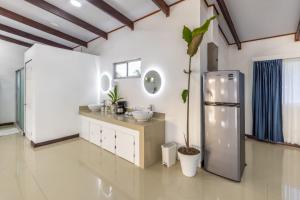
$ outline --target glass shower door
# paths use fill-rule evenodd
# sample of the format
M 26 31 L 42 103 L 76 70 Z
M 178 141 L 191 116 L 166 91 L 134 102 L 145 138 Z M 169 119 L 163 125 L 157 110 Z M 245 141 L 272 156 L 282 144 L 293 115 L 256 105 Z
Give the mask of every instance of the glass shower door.
M 24 106 L 25 100 L 24 102 L 25 94 L 25 73 L 24 68 L 20 69 L 21 70 L 16 71 L 16 108 L 16 121 L 20 128 L 24 131 Z

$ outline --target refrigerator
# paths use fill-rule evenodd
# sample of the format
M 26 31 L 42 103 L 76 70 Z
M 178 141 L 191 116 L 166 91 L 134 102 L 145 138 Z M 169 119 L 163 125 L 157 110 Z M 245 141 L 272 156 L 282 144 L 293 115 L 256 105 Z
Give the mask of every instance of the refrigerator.
M 204 169 L 209 172 L 236 181 L 240 181 L 245 167 L 245 129 L 244 98 L 244 74 L 238 71 L 216 71 L 204 73 L 203 79 L 204 121 Z

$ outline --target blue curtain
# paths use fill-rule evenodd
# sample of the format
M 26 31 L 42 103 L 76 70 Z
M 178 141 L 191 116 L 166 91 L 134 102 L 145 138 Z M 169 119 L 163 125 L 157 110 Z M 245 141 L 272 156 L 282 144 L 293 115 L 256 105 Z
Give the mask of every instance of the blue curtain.
M 253 134 L 257 139 L 262 140 L 267 140 L 273 142 L 283 142 L 282 119 L 282 60 L 271 60 L 269 61 L 264 61 L 254 62 L 253 77 L 253 90 L 252 97 L 253 119 Z

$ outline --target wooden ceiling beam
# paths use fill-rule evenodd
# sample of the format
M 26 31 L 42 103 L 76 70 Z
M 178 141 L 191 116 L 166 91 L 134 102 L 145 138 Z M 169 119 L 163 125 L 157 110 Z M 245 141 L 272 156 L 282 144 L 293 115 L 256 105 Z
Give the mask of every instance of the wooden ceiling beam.
M 300 19 L 298 25 L 297 30 L 295 36 L 295 41 L 300 41 Z
M 30 47 L 34 44 L 32 44 L 25 42 L 15 39 L 5 36 L 1 34 L 0 35 L 0 39 L 2 40 L 16 44 L 27 47 Z
M 170 15 L 170 8 L 166 3 L 164 0 L 152 0 L 164 13 L 167 17 Z
M 108 38 L 107 33 L 100 29 L 88 23 L 69 13 L 47 2 L 43 0 L 24 0 L 29 3 L 30 3 L 55 15 L 73 23 L 93 33 L 106 39 Z
M 33 35 L 29 33 L 16 29 L 12 27 L 10 27 L 0 23 L 0 30 L 22 37 L 39 42 L 45 44 L 56 47 L 66 49 L 72 50 L 72 48 L 55 42 L 38 36 Z
M 4 8 L 2 7 L 0 7 L 0 15 L 1 15 L 8 18 L 13 20 L 24 24 L 30 26 L 34 28 L 48 33 L 55 36 L 66 40 L 71 42 L 82 46 L 87 47 L 87 42 L 84 41 L 69 35 L 57 30 L 40 23 L 23 16 L 20 15 Z
M 224 0 L 217 0 L 217 2 L 222 13 L 228 26 L 231 33 L 239 50 L 242 48 L 241 45 L 241 43 L 235 28 L 231 18 L 229 12 L 225 3 Z
M 114 8 L 104 1 L 102 0 L 86 0 L 89 2 L 93 5 L 100 9 L 101 10 L 105 12 L 112 17 L 116 19 L 133 30 L 134 29 L 134 25 L 133 21 L 132 21 L 124 15 Z

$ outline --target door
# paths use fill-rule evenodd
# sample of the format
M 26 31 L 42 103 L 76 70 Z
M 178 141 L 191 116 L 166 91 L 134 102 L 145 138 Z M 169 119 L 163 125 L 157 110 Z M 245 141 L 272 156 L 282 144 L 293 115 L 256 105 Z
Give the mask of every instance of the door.
M 239 166 L 240 160 L 240 152 L 239 141 L 240 137 L 239 116 L 240 109 L 237 107 L 213 106 L 209 106 L 205 105 L 205 148 L 204 165 L 207 170 L 213 173 L 235 180 L 239 180 L 240 176 L 240 170 Z
M 104 149 L 113 153 L 115 153 L 115 145 L 116 147 L 115 139 L 116 133 L 115 135 L 115 130 L 112 129 L 104 126 L 102 128 L 102 148 L 104 148 Z
M 237 71 L 215 71 L 217 72 L 213 72 L 205 73 L 204 78 L 204 96 L 205 102 L 215 102 L 234 103 L 239 103 L 239 95 L 238 91 L 239 83 L 239 72 Z
M 208 71 L 217 71 L 218 69 L 218 47 L 215 43 L 211 42 L 207 44 L 207 65 Z
M 24 131 L 24 114 L 25 110 L 24 106 L 25 102 L 25 72 L 24 68 L 21 69 L 17 71 L 16 72 L 16 121 L 19 127 Z
M 86 117 L 81 117 L 80 120 L 80 137 L 88 141 L 90 141 L 90 123 L 89 119 L 85 118 Z
M 116 154 L 121 157 L 133 163 L 134 163 L 135 159 L 135 141 L 134 136 L 131 135 L 123 132 L 117 131 L 116 134 Z
M 25 64 L 25 134 L 28 139 L 31 140 L 33 139 L 33 129 L 32 131 L 33 126 L 32 109 L 32 100 L 33 90 L 33 86 L 32 81 L 33 83 L 33 74 L 32 61 L 29 61 L 29 62 Z
M 101 132 L 102 134 L 101 126 L 99 124 L 91 122 L 90 125 L 90 142 L 91 142 L 99 146 L 101 146 Z
M 20 91 L 24 88 L 22 88 L 21 74 L 21 70 L 17 70 L 19 71 L 16 71 L 16 122 L 20 128 L 24 131 L 24 98 L 25 97 L 21 98 L 22 92 Z M 23 113 L 22 111 L 23 109 Z M 23 83 L 24 85 L 24 82 Z

